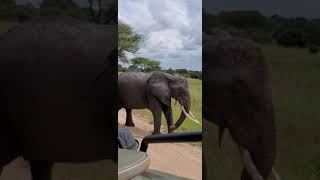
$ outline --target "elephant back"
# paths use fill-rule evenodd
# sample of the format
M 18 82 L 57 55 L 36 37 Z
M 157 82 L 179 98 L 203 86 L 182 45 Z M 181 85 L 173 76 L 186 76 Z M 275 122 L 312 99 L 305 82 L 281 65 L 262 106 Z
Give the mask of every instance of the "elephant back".
M 119 100 L 121 105 L 120 106 L 125 108 L 128 109 L 137 109 L 146 108 L 148 107 L 147 94 L 147 81 L 150 77 L 152 75 L 148 73 L 138 72 L 124 72 L 119 75 L 118 80 L 118 88 Z

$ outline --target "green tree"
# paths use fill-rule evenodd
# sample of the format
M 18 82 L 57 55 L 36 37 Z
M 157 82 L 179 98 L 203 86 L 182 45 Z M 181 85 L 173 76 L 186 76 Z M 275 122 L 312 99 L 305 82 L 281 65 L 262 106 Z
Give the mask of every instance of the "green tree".
M 26 3 L 28 4 L 21 5 L 17 5 L 16 8 L 16 15 L 17 19 L 19 22 L 23 22 L 29 20 L 36 14 L 36 10 L 32 4 L 30 3 Z
M 126 72 L 127 70 L 127 68 L 122 66 L 121 64 L 118 64 L 118 72 Z
M 139 57 L 138 57 L 130 60 L 132 65 L 129 68 L 131 67 L 131 69 L 136 69 L 143 72 L 148 72 L 157 71 L 161 70 L 160 63 L 159 61 L 152 60 L 147 58 Z
M 276 34 L 278 34 L 277 39 L 276 38 L 278 44 L 286 46 L 290 46 L 305 47 L 307 44 L 307 36 L 303 29 L 295 28 L 287 28 L 278 33 Z
M 136 65 L 131 65 L 128 67 L 129 71 L 141 71 L 141 69 Z
M 135 54 L 139 49 L 140 44 L 143 40 L 143 36 L 135 32 L 131 26 L 121 21 L 119 21 L 118 26 L 118 58 L 121 62 L 126 63 L 128 63 L 127 55 L 126 54 L 127 52 Z
M 165 70 L 166 73 L 173 75 L 175 72 L 172 68 L 167 69 L 169 70 Z
M 15 8 L 16 4 L 15 0 L 0 0 L 0 19 L 8 20 L 12 20 L 13 17 L 14 19 L 15 13 Z
M 260 12 L 256 11 L 223 11 L 218 15 L 219 21 L 219 23 L 223 23 L 221 24 L 232 26 L 240 29 L 255 28 L 268 28 L 268 23 L 267 18 L 263 16 Z
M 41 4 L 40 5 L 41 8 L 51 8 L 68 9 L 79 8 L 79 6 L 72 0 L 43 0 Z
M 182 75 L 188 75 L 188 70 L 186 69 L 176 69 L 176 73 L 178 73 Z
M 0 9 L 7 8 L 11 8 L 15 7 L 16 3 L 15 0 L 0 0 Z

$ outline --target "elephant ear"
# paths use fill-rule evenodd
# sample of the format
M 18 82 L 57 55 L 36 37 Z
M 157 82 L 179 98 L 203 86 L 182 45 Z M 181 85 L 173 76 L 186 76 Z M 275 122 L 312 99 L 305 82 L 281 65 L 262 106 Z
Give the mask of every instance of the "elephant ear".
M 169 86 L 169 79 L 166 77 L 161 73 L 153 73 L 147 81 L 147 89 L 148 95 L 150 95 L 154 97 L 160 101 L 164 104 L 168 106 L 171 106 L 171 94 Z

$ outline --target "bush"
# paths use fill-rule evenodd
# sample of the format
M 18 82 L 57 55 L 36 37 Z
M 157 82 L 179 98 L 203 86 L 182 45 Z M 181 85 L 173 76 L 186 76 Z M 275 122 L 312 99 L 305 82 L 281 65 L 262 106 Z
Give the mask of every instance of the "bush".
M 268 23 L 267 18 L 263 16 L 260 12 L 256 11 L 224 11 L 220 13 L 219 12 L 218 18 L 219 24 L 222 24 L 232 26 L 236 28 L 242 29 L 255 28 L 268 28 Z
M 16 15 L 17 19 L 19 22 L 23 22 L 29 20 L 34 16 L 35 16 L 36 12 L 36 11 L 32 4 L 27 4 L 25 5 L 17 5 L 16 8 Z
M 273 41 L 271 33 L 263 31 L 264 30 L 256 29 L 249 29 L 248 32 L 248 37 L 244 37 L 247 38 L 248 38 L 256 42 L 261 43 L 269 43 Z
M 175 72 L 173 69 L 169 68 L 168 70 L 165 70 L 163 71 L 169 74 L 173 75 Z
M 307 36 L 303 30 L 301 29 L 295 28 L 291 28 L 289 29 L 284 29 L 279 32 L 275 32 L 274 35 L 274 37 L 278 39 L 276 39 L 278 44 L 286 46 L 290 46 L 305 47 L 307 43 Z
M 310 45 L 309 50 L 310 53 L 312 54 L 316 54 L 320 51 L 319 50 L 318 46 L 314 45 Z

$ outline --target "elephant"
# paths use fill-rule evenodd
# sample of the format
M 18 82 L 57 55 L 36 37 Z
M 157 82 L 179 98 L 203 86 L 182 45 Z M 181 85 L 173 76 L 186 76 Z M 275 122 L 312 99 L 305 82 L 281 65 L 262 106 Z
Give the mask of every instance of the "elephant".
M 220 34 L 211 35 L 204 35 L 203 58 L 203 84 L 204 88 L 203 93 L 203 106 L 204 118 L 210 123 L 215 123 L 219 128 L 218 137 L 220 148 L 224 132 L 228 130 L 234 142 L 238 145 L 244 161 L 244 166 L 241 176 L 241 180 L 264 180 L 272 175 L 276 180 L 280 178 L 273 167 L 276 156 L 276 129 L 271 90 L 270 71 L 269 65 L 260 47 L 252 41 L 228 36 L 224 37 Z M 208 136 L 207 140 L 211 139 Z
M 190 96 L 188 84 L 187 80 L 184 78 L 179 76 L 175 76 L 167 73 L 161 72 L 146 73 L 142 72 L 123 72 L 118 77 L 118 94 L 119 98 L 118 109 L 125 108 L 127 116 L 125 126 L 133 126 L 135 125 L 132 119 L 132 109 L 142 109 L 149 108 L 153 114 L 154 128 L 153 134 L 159 134 L 160 132 L 162 110 L 164 114 L 167 122 L 168 129 L 168 133 L 171 133 L 181 125 L 187 117 L 197 122 L 197 121 L 194 117 L 190 111 L 191 106 L 190 101 Z M 171 98 L 173 98 L 181 104 L 182 110 L 179 118 L 173 126 L 173 121 L 171 103 Z
M 117 122 L 116 98 L 117 88 L 117 27 L 113 25 L 98 25 L 68 17 L 39 17 L 20 24 L 0 35 L 0 97 L 1 101 L 0 138 L 1 143 L 0 154 L 0 174 L 3 167 L 20 155 L 30 162 L 32 178 L 34 180 L 50 180 L 52 165 L 57 162 L 69 162 L 73 163 L 99 161 L 97 160 L 110 159 L 116 162 L 117 156 Z

